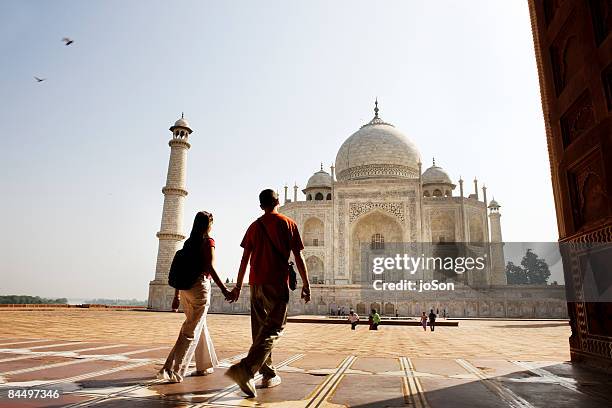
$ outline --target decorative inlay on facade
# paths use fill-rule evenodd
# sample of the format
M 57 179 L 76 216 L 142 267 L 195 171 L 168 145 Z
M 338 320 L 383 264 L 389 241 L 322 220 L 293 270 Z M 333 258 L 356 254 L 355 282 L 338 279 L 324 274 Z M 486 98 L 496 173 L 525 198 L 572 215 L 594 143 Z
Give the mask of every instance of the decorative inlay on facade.
M 356 167 L 352 167 L 339 173 L 337 176 L 339 181 L 380 176 L 386 176 L 404 178 L 419 178 L 418 171 L 407 166 L 395 165 L 388 165 L 370 164 Z
M 360 215 L 367 213 L 375 209 L 383 210 L 389 213 L 394 216 L 401 221 L 405 221 L 404 207 L 401 202 L 365 202 L 361 203 L 351 203 L 349 207 L 349 222 L 351 223 L 355 221 Z
M 337 277 L 345 278 L 349 275 L 346 266 L 346 260 L 349 256 L 348 251 L 348 247 L 345 245 L 347 229 L 346 221 L 350 221 L 344 211 L 349 211 L 350 203 L 347 203 L 347 200 L 358 199 L 368 199 L 370 200 L 380 198 L 380 193 L 374 192 L 345 192 L 337 191 L 336 198 L 338 227 L 337 231 L 338 235 L 338 253 L 336 269 L 338 273 Z M 385 193 L 386 197 L 398 200 L 408 200 L 411 206 L 416 212 L 416 193 L 414 189 L 391 190 Z M 414 220 L 410 220 L 411 228 L 415 225 Z

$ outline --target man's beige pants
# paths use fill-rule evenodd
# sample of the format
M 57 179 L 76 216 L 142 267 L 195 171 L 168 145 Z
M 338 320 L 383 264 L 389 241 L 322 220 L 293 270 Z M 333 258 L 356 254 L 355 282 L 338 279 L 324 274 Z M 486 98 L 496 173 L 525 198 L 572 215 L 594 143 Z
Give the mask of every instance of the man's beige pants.
M 250 285 L 251 319 L 252 338 L 253 342 L 247 356 L 239 363 L 244 367 L 251 378 L 259 371 L 266 378 L 272 378 L 277 374 L 272 363 L 272 348 L 281 335 L 286 323 L 289 292 L 287 285 L 282 283 L 278 285 L 258 285 L 254 284 Z

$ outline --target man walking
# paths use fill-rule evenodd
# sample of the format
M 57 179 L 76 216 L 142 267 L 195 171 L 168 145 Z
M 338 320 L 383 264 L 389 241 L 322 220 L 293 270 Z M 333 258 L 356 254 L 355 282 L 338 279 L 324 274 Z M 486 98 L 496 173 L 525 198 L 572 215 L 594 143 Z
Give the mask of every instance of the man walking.
M 430 330 L 433 332 L 435 329 L 435 323 L 437 315 L 434 313 L 433 309 L 431 309 L 429 315 L 429 320 Z
M 359 321 L 359 316 L 355 313 L 353 309 L 350 309 L 348 319 L 351 325 L 351 330 L 355 330 L 357 325 Z
M 246 357 L 226 371 L 226 375 L 239 385 L 242 391 L 250 397 L 257 396 L 253 377 L 258 371 L 263 375 L 261 388 L 270 388 L 280 384 L 281 380 L 272 364 L 272 348 L 284 329 L 286 322 L 289 297 L 288 278 L 288 261 L 291 252 L 294 256 L 296 265 L 303 283 L 301 297 L 307 304 L 310 300 L 310 289 L 306 266 L 301 252 L 304 248 L 296 223 L 291 219 L 279 213 L 277 209 L 279 202 L 277 193 L 269 188 L 261 192 L 259 196 L 260 206 L 265 214 L 250 225 L 241 244 L 244 248 L 236 285 L 229 294 L 228 299 L 232 303 L 238 300 L 247 266 L 250 262 L 249 285 L 250 289 L 252 344 Z

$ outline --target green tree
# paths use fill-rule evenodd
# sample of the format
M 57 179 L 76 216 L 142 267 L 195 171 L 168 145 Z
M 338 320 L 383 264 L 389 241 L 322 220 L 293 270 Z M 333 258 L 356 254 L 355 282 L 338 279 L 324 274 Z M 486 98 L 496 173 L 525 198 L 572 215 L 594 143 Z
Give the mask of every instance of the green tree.
M 521 262 L 522 267 L 526 270 L 529 282 L 529 284 L 547 284 L 549 278 L 551 274 L 548 266 L 544 259 L 540 257 L 529 248 L 526 253 Z
M 506 268 L 507 284 L 527 284 L 529 283 L 526 271 L 520 266 L 514 264 L 513 262 L 509 261 L 507 264 Z
M 527 249 L 526 255 L 522 258 L 520 267 L 512 262 L 508 262 L 506 266 L 506 274 L 508 284 L 523 284 L 546 285 L 551 274 L 548 266 L 544 259 L 539 257 L 537 254 L 530 249 Z

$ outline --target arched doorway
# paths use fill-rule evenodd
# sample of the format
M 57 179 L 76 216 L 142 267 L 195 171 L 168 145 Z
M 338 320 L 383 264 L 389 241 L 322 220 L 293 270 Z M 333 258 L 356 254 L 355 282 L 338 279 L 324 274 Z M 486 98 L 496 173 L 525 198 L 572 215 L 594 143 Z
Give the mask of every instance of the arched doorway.
M 319 218 L 313 217 L 306 220 L 304 224 L 303 235 L 304 246 L 324 246 L 324 224 Z
M 318 257 L 313 255 L 306 258 L 306 264 L 308 271 L 310 281 L 312 284 L 316 284 L 324 282 L 324 262 Z
M 378 211 L 373 211 L 359 218 L 352 227 L 350 238 L 350 251 L 349 270 L 352 283 L 367 282 L 370 280 L 370 271 L 366 270 L 362 271 L 361 258 L 362 245 L 366 245 L 371 248 L 375 244 L 374 250 L 380 250 L 390 243 L 398 243 L 403 241 L 403 232 L 402 228 L 395 218 L 385 213 Z

